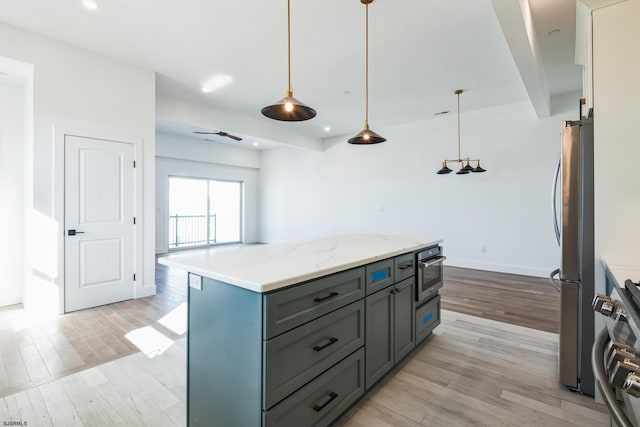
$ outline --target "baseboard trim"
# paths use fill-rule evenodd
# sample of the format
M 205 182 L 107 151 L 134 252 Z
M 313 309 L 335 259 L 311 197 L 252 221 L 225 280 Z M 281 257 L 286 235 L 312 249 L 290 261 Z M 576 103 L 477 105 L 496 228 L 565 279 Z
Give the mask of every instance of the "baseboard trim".
M 547 278 L 553 269 L 551 268 L 547 269 L 541 268 L 509 265 L 485 263 L 469 260 L 464 260 L 448 258 L 444 264 L 448 266 L 466 268 L 489 271 L 529 276 Z

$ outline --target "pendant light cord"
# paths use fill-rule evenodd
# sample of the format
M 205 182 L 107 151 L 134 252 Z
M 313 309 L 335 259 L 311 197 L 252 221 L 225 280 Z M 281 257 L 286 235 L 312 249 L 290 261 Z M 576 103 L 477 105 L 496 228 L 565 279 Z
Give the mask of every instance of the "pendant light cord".
M 460 132 L 460 95 L 461 91 L 457 93 L 458 100 L 457 105 L 457 116 L 458 136 L 458 160 L 461 160 L 461 144 L 460 139 L 461 141 Z
M 366 35 L 365 40 L 366 46 L 365 53 L 366 51 L 365 81 L 365 129 L 369 129 L 368 120 L 368 107 L 369 95 L 368 97 L 369 89 L 369 36 L 369 13 L 368 11 L 369 3 L 366 3 Z
M 288 66 L 288 89 L 287 96 L 291 96 L 292 92 L 291 83 L 291 30 L 290 7 L 290 0 L 288 0 L 288 7 L 287 5 L 288 12 L 287 16 L 288 22 L 288 60 L 287 58 Z

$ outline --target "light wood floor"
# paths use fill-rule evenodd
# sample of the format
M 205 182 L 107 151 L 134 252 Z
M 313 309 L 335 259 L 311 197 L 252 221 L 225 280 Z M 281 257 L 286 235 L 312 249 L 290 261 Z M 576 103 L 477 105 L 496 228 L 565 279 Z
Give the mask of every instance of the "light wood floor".
M 466 425 L 609 426 L 606 410 L 591 399 L 566 390 L 557 383 L 557 334 L 487 319 L 496 314 L 513 323 L 530 321 L 540 329 L 539 310 L 529 302 L 539 294 L 528 284 L 520 291 L 512 291 L 523 282 L 516 276 L 448 268 L 445 274 L 450 278 L 443 289 L 443 304 L 454 310 L 468 311 L 486 318 L 443 310 L 443 321 L 430 338 L 338 422 L 338 426 L 459 426 Z M 186 273 L 157 266 L 158 296 L 78 312 L 43 323 L 32 323 L 20 318 L 19 307 L 0 309 L 0 421 L 27 421 L 29 426 L 118 425 L 185 426 L 185 341 L 184 337 Z M 511 305 L 516 303 L 520 304 L 529 314 L 512 315 Z M 509 303 L 503 298 L 484 298 L 482 288 L 494 297 L 508 295 Z M 126 346 L 114 355 L 107 349 L 120 348 L 116 342 Z M 173 320 L 172 324 L 160 321 L 167 316 Z

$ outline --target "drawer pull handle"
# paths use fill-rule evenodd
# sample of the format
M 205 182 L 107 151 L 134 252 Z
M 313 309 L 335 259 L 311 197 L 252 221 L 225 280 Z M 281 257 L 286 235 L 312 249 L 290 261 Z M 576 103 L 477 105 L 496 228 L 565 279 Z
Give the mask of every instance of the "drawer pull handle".
M 313 347 L 314 350 L 318 352 L 323 350 L 324 349 L 337 342 L 338 342 L 338 338 L 332 337 L 329 340 L 329 342 L 321 346 L 316 345 L 316 346 Z
M 318 404 L 314 404 L 312 408 L 317 412 L 319 412 L 324 408 L 331 402 L 336 398 L 338 397 L 338 394 L 334 392 L 327 392 L 329 397 L 327 401 L 320 405 Z
M 400 270 L 404 270 L 408 269 L 413 268 L 413 263 L 411 262 L 408 263 L 403 265 L 399 265 L 398 268 Z
M 396 288 L 394 289 L 396 294 L 401 293 L 402 291 L 402 289 Z
M 314 298 L 314 302 L 321 302 L 328 299 L 333 298 L 339 295 L 339 293 L 337 292 L 331 292 L 328 296 L 320 298 L 321 297 L 318 297 Z

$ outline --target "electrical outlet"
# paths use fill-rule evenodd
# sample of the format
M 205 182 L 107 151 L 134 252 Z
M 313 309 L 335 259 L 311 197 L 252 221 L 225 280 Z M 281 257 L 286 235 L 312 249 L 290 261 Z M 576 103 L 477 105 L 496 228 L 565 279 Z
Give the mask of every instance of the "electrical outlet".
M 485 245 L 481 245 L 480 252 L 482 253 L 486 253 L 487 251 L 487 246 Z

